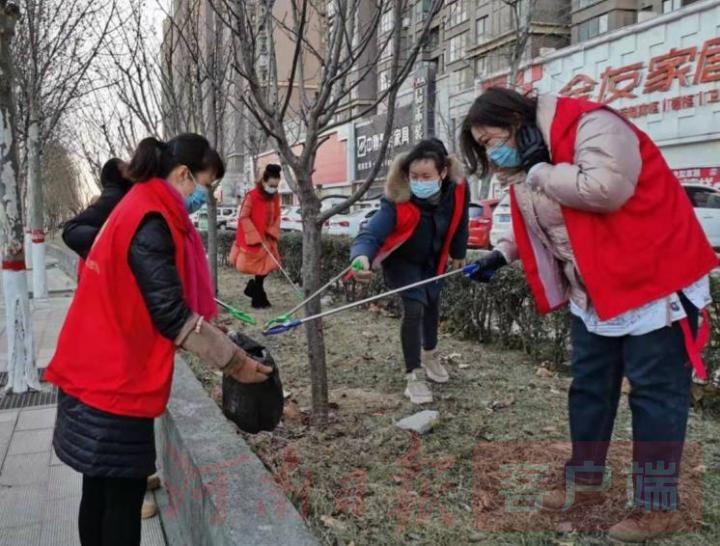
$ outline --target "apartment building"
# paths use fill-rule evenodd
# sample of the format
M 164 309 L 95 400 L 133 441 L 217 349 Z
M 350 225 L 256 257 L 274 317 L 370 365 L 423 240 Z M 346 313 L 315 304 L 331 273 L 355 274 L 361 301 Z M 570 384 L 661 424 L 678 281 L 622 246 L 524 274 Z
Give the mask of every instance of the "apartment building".
M 674 12 L 694 3 L 699 0 L 572 0 L 572 44 L 580 43 L 604 34 L 627 26 L 646 21 L 657 16 Z

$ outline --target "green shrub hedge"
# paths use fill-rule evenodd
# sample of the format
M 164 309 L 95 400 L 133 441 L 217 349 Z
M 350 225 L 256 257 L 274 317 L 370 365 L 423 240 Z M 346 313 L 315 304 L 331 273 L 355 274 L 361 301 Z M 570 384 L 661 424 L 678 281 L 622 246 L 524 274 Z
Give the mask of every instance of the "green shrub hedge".
M 547 316 L 540 316 L 536 311 L 532 296 L 520 266 L 502 269 L 489 284 L 474 283 L 460 276 L 448 280 L 441 303 L 441 310 L 444 328 L 455 335 L 480 342 L 495 342 L 504 347 L 524 350 L 539 361 L 549 361 L 556 364 L 568 361 L 570 319 L 567 311 L 557 312 Z M 349 264 L 350 239 L 343 237 L 323 237 L 321 279 L 324 284 Z M 295 282 L 301 283 L 302 257 L 302 236 L 298 232 L 281 236 L 280 248 L 284 266 Z M 720 280 L 713 278 L 711 284 L 713 297 L 712 314 L 714 318 L 712 340 L 706 356 L 708 366 L 712 371 L 720 367 L 720 284 Z M 381 275 L 376 275 L 376 279 L 367 286 L 353 282 L 337 284 L 333 292 L 344 296 L 350 302 L 381 292 L 384 288 Z M 221 264 L 225 265 L 234 236 L 234 232 L 218 232 L 218 245 Z M 398 299 L 388 299 L 385 303 L 388 308 L 398 310 Z

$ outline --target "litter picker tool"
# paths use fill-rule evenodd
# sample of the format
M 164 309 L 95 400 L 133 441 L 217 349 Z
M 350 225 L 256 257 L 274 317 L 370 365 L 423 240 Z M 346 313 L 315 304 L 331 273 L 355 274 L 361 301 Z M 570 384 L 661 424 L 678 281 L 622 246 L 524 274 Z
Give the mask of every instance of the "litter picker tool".
M 302 297 L 302 292 L 299 288 L 293 281 L 289 274 L 282 266 L 279 261 L 276 257 L 269 249 L 265 243 L 265 241 L 261 239 L 261 244 L 266 253 L 270 256 L 273 261 L 285 277 L 286 279 L 295 290 L 299 297 Z
M 355 265 L 350 265 L 311 295 L 284 314 L 277 317 L 267 322 L 265 326 L 268 329 L 274 326 L 284 324 L 290 321 L 292 316 L 307 303 L 315 298 L 336 282 L 345 276 Z
M 215 300 L 217 304 L 223 308 L 234 318 L 246 324 L 251 325 L 256 325 L 257 323 L 256 319 L 250 315 L 231 306 L 227 304 L 216 298 Z
M 469 276 L 477 272 L 480 267 L 474 263 L 461 268 L 395 289 L 355 302 L 336 308 L 325 311 L 305 318 L 293 320 L 267 328 L 262 334 L 266 336 L 284 333 L 293 330 L 306 323 L 339 313 L 398 293 L 434 282 L 462 273 Z

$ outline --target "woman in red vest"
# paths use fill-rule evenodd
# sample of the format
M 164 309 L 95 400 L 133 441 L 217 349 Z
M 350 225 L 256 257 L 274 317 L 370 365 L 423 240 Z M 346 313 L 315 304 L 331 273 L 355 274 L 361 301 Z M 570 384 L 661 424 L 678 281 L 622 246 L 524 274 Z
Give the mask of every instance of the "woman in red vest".
M 242 382 L 262 382 L 271 370 L 248 357 L 226 336 L 210 323 L 217 313 L 204 248 L 187 212 L 206 192 L 205 187 L 224 174 L 224 165 L 216 151 L 199 135 L 185 134 L 164 143 L 150 137 L 140 143 L 128 168 L 128 178 L 135 184 L 113 210 L 92 246 L 45 378 L 58 386 L 60 392 L 53 447 L 61 460 L 84 475 L 78 525 L 82 546 L 140 545 L 140 518 L 147 477 L 155 471 L 154 419 L 165 410 L 169 396 L 176 348 L 181 347 L 199 356 L 203 361 Z
M 281 174 L 281 166 L 276 164 L 267 164 L 262 175 L 256 183 L 256 187 L 245 196 L 238 215 L 238 227 L 235 242 L 231 250 L 229 260 L 241 273 L 255 275 L 246 285 L 245 293 L 251 300 L 252 308 L 266 308 L 271 306 L 264 288 L 264 280 L 267 275 L 279 268 L 280 258 L 278 247 L 280 232 L 280 198 L 278 192 Z
M 466 182 L 460 178 L 458 161 L 448 156 L 444 143 L 437 139 L 420 141 L 411 151 L 396 158 L 388 174 L 381 206 L 364 231 L 360 233 L 352 244 L 351 255 L 355 278 L 364 282 L 372 277 L 371 266 L 382 266 L 385 281 L 389 288 L 396 288 L 444 273 L 450 263 L 454 269 L 464 265 L 468 236 L 468 194 Z M 437 356 L 439 305 L 442 282 L 436 282 L 402 292 L 403 314 L 401 329 L 401 340 L 406 372 L 405 396 L 414 404 L 432 403 L 432 393 L 427 384 L 426 377 L 437 383 L 446 383 L 450 377 Z
M 509 89 L 489 88 L 473 104 L 462 126 L 461 145 L 470 170 L 483 176 L 494 171 L 510 193 L 513 232 L 494 251 L 477 262 L 481 266 L 474 279 L 487 282 L 497 269 L 519 258 L 540 311 L 546 313 L 569 304 L 572 321 L 572 382 L 569 394 L 569 420 L 573 449 L 562 484 L 542 498 L 541 509 L 560 510 L 603 501 L 602 480 L 624 375 L 631 383 L 629 402 L 633 420 L 634 511 L 610 529 L 611 538 L 622 541 L 643 541 L 674 530 L 678 522 L 676 484 L 688 417 L 692 364 L 701 379 L 706 375 L 699 356 L 698 314 L 710 303 L 708 274 L 719 262 L 699 224 L 685 192 L 648 136 L 613 110 L 587 100 L 553 96 L 527 97 Z M 662 475 L 664 491 L 651 486 Z

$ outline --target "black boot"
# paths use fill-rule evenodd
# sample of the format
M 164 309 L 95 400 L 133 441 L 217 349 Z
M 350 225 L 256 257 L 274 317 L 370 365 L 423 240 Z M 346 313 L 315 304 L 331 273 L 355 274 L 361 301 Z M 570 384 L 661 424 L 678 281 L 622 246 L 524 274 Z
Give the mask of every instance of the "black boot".
M 248 282 L 244 291 L 244 294 L 248 297 L 253 299 L 254 300 L 256 298 L 257 290 L 256 282 L 254 278 L 251 278 Z
M 263 287 L 260 287 L 258 291 L 257 296 L 258 302 L 260 306 L 259 308 L 268 308 L 272 307 L 271 303 L 269 301 L 266 293 Z

